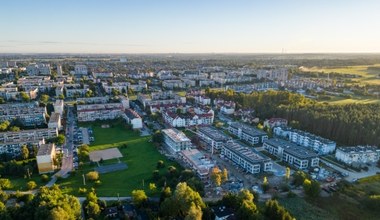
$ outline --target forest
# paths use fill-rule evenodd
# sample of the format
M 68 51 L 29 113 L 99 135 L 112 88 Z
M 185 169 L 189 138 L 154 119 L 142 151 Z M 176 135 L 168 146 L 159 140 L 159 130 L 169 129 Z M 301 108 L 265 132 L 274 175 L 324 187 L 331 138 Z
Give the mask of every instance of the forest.
M 333 105 L 326 103 L 318 103 L 299 94 L 283 91 L 254 92 L 250 94 L 246 94 L 236 93 L 232 90 L 222 91 L 213 91 L 207 90 L 206 92 L 211 99 L 220 98 L 237 102 L 239 108 L 246 109 L 254 109 L 256 116 L 263 120 L 273 117 L 279 117 L 287 119 L 291 127 L 307 131 L 314 134 L 336 141 L 340 145 L 350 146 L 357 145 L 371 145 L 380 146 L 380 104 L 359 104 Z

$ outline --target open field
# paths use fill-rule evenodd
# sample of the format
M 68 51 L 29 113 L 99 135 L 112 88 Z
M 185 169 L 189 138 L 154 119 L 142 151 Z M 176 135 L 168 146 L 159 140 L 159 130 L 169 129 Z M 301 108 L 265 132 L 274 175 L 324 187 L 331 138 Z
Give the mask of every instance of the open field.
M 352 98 L 349 98 L 337 96 L 330 95 L 328 96 L 332 98 L 328 100 L 319 100 L 320 103 L 325 103 L 341 105 L 348 104 L 380 104 L 380 99 L 378 99 L 371 97 L 360 96 L 356 95 L 352 95 Z
M 113 147 L 118 147 L 123 156 L 120 160 L 128 165 L 128 169 L 100 175 L 101 185 L 96 187 L 94 183 L 88 182 L 83 187 L 83 179 L 82 175 L 94 169 L 95 165 L 86 164 L 79 170 L 77 172 L 67 179 L 60 180 L 58 183 L 63 187 L 65 192 L 76 195 L 78 195 L 78 191 L 79 187 L 90 189 L 93 186 L 96 190 L 98 196 L 117 196 L 118 194 L 121 196 L 130 196 L 132 189 L 145 189 L 147 193 L 151 195 L 156 193 L 149 191 L 149 185 L 153 170 L 156 169 L 157 160 L 163 160 L 168 168 L 169 165 L 179 166 L 173 162 L 168 160 L 158 152 L 153 143 L 149 142 L 150 137 L 141 137 L 135 132 L 126 130 L 122 125 L 115 125 L 110 128 L 101 128 L 99 124 L 93 124 L 92 127 L 94 131 L 95 143 L 89 146 L 91 151 L 103 149 L 107 149 Z M 108 160 L 104 162 L 108 164 Z
M 327 74 L 328 73 L 337 73 L 355 75 L 358 77 L 356 78 L 352 78 L 352 80 L 358 83 L 380 85 L 380 64 L 376 64 L 374 65 L 363 65 L 357 66 L 335 67 L 318 67 L 304 68 L 301 70 L 309 72 L 318 72 Z

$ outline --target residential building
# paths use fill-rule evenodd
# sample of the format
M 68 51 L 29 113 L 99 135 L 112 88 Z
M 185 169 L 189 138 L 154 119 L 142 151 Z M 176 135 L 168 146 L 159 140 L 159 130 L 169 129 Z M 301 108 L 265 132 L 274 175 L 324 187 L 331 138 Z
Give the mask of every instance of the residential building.
M 63 73 L 62 66 L 61 65 L 57 65 L 57 75 L 60 77 L 62 77 Z
M 215 166 L 215 164 L 205 155 L 196 149 L 188 149 L 180 151 L 179 152 L 179 158 L 189 166 L 197 175 L 201 180 L 207 180 L 209 176 L 210 170 L 211 168 Z
M 51 113 L 50 119 L 48 123 L 48 128 L 54 128 L 58 130 L 61 130 L 62 128 L 61 122 L 61 118 L 60 113 L 52 112 L 54 113 Z
M 50 75 L 51 73 L 50 64 L 44 64 L 40 63 L 38 64 L 34 63 L 30 63 L 26 68 L 27 73 L 29 76 L 44 75 Z
M 86 65 L 75 65 L 74 69 L 75 73 L 75 75 L 86 75 L 88 74 L 88 70 Z
M 54 112 L 58 113 L 62 116 L 63 116 L 64 108 L 64 101 L 59 99 L 57 99 L 54 104 L 53 107 L 54 105 Z
M 269 127 L 267 128 L 273 129 L 274 127 L 278 127 L 278 126 L 282 127 L 287 126 L 288 122 L 286 119 L 280 118 L 271 118 L 264 121 L 264 127 Z
M 198 112 L 195 110 L 184 114 L 180 114 L 180 115 L 172 111 L 167 110 L 163 111 L 162 112 L 162 116 L 165 122 L 171 126 L 172 127 L 188 127 L 202 125 L 210 125 L 213 123 L 214 119 L 214 113 L 211 109 L 206 112 Z
M 84 122 L 85 121 L 105 120 L 114 119 L 120 117 L 124 114 L 124 110 L 125 110 L 122 103 L 107 103 L 103 104 L 91 104 L 77 105 L 77 115 L 78 121 Z
M 174 128 L 170 129 L 163 129 L 162 132 L 165 145 L 167 146 L 170 151 L 176 153 L 182 150 L 186 150 L 191 148 L 192 145 L 190 139 L 182 132 Z
M 247 172 L 253 174 L 264 172 L 272 171 L 272 164 L 271 160 L 263 155 L 261 155 L 250 148 L 246 147 L 239 143 L 231 141 L 228 141 L 222 145 L 222 149 L 221 154 L 224 157 L 228 159 L 242 168 Z
M 127 122 L 127 123 L 132 125 L 132 129 L 141 129 L 143 126 L 142 119 L 138 114 L 138 113 L 131 109 L 126 109 L 125 112 L 125 118 Z
M 240 139 L 245 141 L 253 145 L 263 143 L 266 139 L 267 141 L 268 137 L 267 133 L 263 131 L 243 123 L 238 122 L 234 122 L 229 125 L 228 130 L 230 133 L 236 136 Z
M 92 74 L 94 78 L 112 78 L 114 76 L 112 72 L 93 72 Z
M 76 100 L 78 104 L 105 104 L 109 102 L 110 100 L 109 96 L 104 96 L 100 97 L 93 97 L 81 98 L 77 98 Z
M 285 140 L 274 138 L 265 141 L 263 145 L 264 149 L 281 160 L 299 169 L 303 170 L 307 169 L 311 167 L 319 167 L 319 159 L 317 154 L 313 151 L 309 149 L 299 146 L 294 143 Z
M 285 138 L 291 141 L 292 142 L 302 146 L 308 148 L 312 149 L 320 155 L 324 155 L 329 154 L 334 152 L 336 147 L 336 142 L 329 140 L 313 134 L 299 130 L 290 128 L 291 127 L 275 127 L 273 130 L 274 134 L 279 137 Z
M 167 89 L 184 88 L 186 87 L 185 83 L 183 81 L 179 80 L 165 80 L 163 81 L 162 82 L 162 87 Z
M 194 99 L 195 99 L 195 103 L 198 103 L 202 105 L 211 105 L 211 100 L 210 98 L 203 95 L 198 95 L 200 96 L 195 96 Z
M 54 159 L 56 156 L 55 144 L 42 144 L 39 149 L 36 157 L 39 174 L 48 173 L 54 172 L 55 167 L 54 163 Z
M 157 105 L 176 104 L 185 104 L 186 102 L 186 97 L 182 97 L 177 94 L 172 92 L 173 91 L 167 91 L 163 92 L 155 92 L 151 93 L 151 96 L 139 93 L 137 98 L 144 107 L 144 108 L 151 105 Z
M 40 126 L 41 125 L 46 124 L 46 107 L 39 107 L 38 102 L 32 102 L 30 103 L 20 103 L 4 104 L 0 105 L 0 122 L 7 121 L 11 122 L 16 120 L 22 124 L 23 126 L 30 127 Z
M 197 133 L 198 137 L 210 146 L 212 152 L 212 154 L 214 150 L 220 150 L 223 144 L 233 139 L 220 130 L 212 126 L 201 126 L 203 127 L 199 127 Z
M 368 163 L 374 163 L 378 161 L 380 156 L 380 149 L 376 147 L 372 146 L 353 146 L 349 147 L 340 147 L 336 149 L 335 155 L 336 159 L 346 164 L 359 166 Z

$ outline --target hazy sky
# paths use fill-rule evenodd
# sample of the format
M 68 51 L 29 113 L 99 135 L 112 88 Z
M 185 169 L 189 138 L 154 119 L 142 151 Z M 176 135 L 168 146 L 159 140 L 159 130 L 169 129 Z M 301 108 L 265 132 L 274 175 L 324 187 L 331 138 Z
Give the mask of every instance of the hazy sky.
M 101 53 L 208 53 L 239 52 L 250 53 L 271 52 L 280 53 L 284 49 L 287 53 L 310 52 L 380 52 L 380 0 L 245 0 L 101 0 L 0 0 L 0 52 L 54 52 Z

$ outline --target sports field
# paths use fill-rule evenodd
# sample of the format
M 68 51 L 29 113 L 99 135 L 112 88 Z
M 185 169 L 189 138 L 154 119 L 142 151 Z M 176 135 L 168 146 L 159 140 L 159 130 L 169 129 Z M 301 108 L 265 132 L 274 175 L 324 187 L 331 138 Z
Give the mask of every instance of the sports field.
M 159 153 L 153 143 L 149 142 L 151 137 L 140 137 L 138 133 L 128 130 L 126 130 L 124 126 L 120 124 L 113 125 L 109 128 L 101 128 L 101 124 L 91 124 L 94 131 L 95 141 L 90 147 L 90 151 L 105 149 L 116 147 L 118 147 L 123 156 L 119 161 L 126 163 L 128 168 L 124 170 L 104 174 L 100 174 L 101 185 L 96 187 L 94 183 L 88 182 L 83 186 L 83 176 L 81 175 L 93 170 L 96 165 L 84 165 L 83 168 L 67 179 L 59 180 L 58 184 L 59 184 L 63 187 L 65 192 L 78 195 L 78 189 L 84 187 L 89 189 L 93 186 L 96 190 L 98 196 L 117 196 L 118 194 L 121 196 L 129 196 L 134 189 L 145 189 L 148 194 L 154 194 L 154 192 L 150 192 L 148 187 L 152 176 L 152 172 L 156 169 L 157 160 L 163 160 L 168 168 L 169 165 L 179 166 Z

